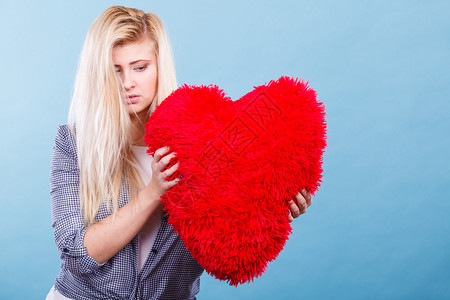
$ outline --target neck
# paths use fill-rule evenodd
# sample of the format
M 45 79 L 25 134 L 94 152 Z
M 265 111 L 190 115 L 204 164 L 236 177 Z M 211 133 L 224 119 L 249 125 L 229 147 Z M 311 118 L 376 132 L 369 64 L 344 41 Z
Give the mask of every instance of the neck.
M 139 116 L 131 115 L 131 121 L 132 125 L 130 134 L 131 138 L 131 143 L 132 145 L 141 146 L 145 146 L 145 144 L 143 140 L 145 135 L 145 127 L 146 117 L 138 115 Z

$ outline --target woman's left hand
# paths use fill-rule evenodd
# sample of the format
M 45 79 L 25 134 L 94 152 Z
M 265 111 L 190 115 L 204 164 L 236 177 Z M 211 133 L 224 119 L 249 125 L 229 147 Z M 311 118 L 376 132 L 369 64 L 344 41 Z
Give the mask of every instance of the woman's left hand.
M 303 189 L 303 190 L 295 195 L 293 199 L 289 200 L 289 214 L 288 219 L 289 217 L 289 222 L 291 222 L 296 218 L 305 213 L 307 208 L 311 205 L 312 201 L 312 197 L 310 193 L 305 189 Z

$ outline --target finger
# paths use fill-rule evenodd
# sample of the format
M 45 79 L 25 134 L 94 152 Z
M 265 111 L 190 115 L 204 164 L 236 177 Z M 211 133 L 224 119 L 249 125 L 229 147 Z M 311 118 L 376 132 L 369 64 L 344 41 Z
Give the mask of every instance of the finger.
M 308 208 L 305 197 L 300 193 L 297 193 L 295 196 L 296 202 L 301 214 L 305 212 L 306 212 L 307 206 Z
M 289 211 L 288 218 L 289 222 L 293 222 L 294 219 L 291 213 L 291 211 Z
M 170 148 L 167 146 L 160 148 L 155 151 L 154 155 L 154 159 L 157 164 L 165 154 L 169 152 Z
M 312 196 L 310 192 L 309 192 L 305 189 L 304 188 L 301 192 L 306 201 L 307 205 L 308 208 L 312 203 Z
M 171 167 L 163 172 L 164 176 L 167 177 L 171 176 L 178 168 L 179 164 L 179 162 L 178 162 Z
M 167 189 L 168 189 L 176 185 L 180 180 L 180 178 L 177 178 L 171 181 L 169 181 L 166 183 Z
M 289 208 L 290 214 L 293 218 L 297 218 L 301 213 L 300 214 L 300 210 L 296 203 L 292 200 L 290 200 L 289 203 L 290 203 Z
M 171 159 L 177 155 L 173 152 L 171 152 L 171 153 L 163 157 L 160 161 L 161 169 L 165 168 L 170 162 Z

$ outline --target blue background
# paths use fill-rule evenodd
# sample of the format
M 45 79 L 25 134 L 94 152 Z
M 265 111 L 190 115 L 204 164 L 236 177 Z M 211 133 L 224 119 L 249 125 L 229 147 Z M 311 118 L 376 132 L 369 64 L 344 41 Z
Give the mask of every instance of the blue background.
M 253 87 L 282 75 L 297 76 L 308 80 L 326 106 L 328 127 L 328 145 L 324 159 L 324 181 L 309 210 L 293 223 L 294 232 L 276 261 L 270 263 L 265 274 L 253 283 L 234 288 L 207 275 L 202 276 L 200 299 L 450 299 L 450 175 L 449 149 L 450 77 L 450 1 L 224 1 L 220 3 L 209 1 L 2 1 L 0 12 L 1 43 L 0 52 L 1 94 L 0 141 L 1 183 L 0 236 L 0 299 L 43 299 L 53 283 L 59 269 L 59 257 L 52 237 L 48 178 L 52 144 L 57 126 L 66 122 L 77 63 L 86 32 L 95 18 L 110 5 L 119 4 L 156 12 L 164 20 L 173 46 L 179 84 L 217 84 L 236 100 Z

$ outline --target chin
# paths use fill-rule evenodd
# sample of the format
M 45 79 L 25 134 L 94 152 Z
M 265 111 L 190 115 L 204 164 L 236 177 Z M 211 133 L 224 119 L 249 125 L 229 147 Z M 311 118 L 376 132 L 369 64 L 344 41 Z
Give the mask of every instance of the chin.
M 143 108 L 138 108 L 140 109 L 130 107 L 128 108 L 128 112 L 130 116 L 130 118 L 136 118 L 136 116 L 142 121 L 147 121 L 149 115 L 148 111 L 149 111 L 150 106 Z

